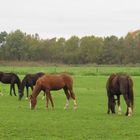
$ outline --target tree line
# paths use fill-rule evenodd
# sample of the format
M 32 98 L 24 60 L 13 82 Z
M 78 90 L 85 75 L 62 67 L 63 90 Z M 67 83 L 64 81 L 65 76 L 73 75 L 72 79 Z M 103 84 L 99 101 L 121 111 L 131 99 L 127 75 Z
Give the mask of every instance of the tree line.
M 30 61 L 44 61 L 49 63 L 53 63 L 76 64 L 85 64 L 89 63 L 102 64 L 133 64 L 140 63 L 140 33 L 133 35 L 129 33 L 124 37 L 119 38 L 113 35 L 108 37 L 98 37 L 91 35 L 93 36 L 85 36 L 81 38 L 77 36 L 73 36 L 68 39 L 62 38 L 41 39 L 38 34 L 33 35 L 25 33 L 19 30 L 16 30 L 16 31 L 8 33 L 4 31 L 0 33 L 0 60 L 7 60 Z

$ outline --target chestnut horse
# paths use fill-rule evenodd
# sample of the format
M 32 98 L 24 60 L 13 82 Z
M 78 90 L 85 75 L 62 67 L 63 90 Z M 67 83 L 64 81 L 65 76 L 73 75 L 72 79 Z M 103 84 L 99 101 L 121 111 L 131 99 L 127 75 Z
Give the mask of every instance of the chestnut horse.
M 131 78 L 129 76 L 121 74 L 112 74 L 109 78 L 106 85 L 108 100 L 108 113 L 109 115 L 110 111 L 113 113 L 115 113 L 115 103 L 117 99 L 118 109 L 118 113 L 120 114 L 121 113 L 120 100 L 120 95 L 122 94 L 126 103 L 127 107 L 126 115 L 129 116 L 133 115 L 132 114 L 134 101 L 133 88 L 133 82 Z M 116 94 L 117 98 L 116 100 L 114 97 Z
M 78 108 L 77 107 L 77 104 L 75 95 L 73 91 L 73 81 L 72 77 L 66 74 L 61 74 L 59 75 L 45 75 L 38 79 L 36 83 L 35 88 L 34 88 L 31 96 L 30 97 L 30 108 L 33 109 L 34 109 L 37 102 L 37 100 L 36 99 L 40 91 L 43 90 L 46 94 L 46 106 L 48 109 L 48 104 L 49 100 L 50 100 L 52 107 L 53 109 L 54 107 L 54 105 L 50 91 L 54 90 L 58 90 L 63 89 L 65 93 L 67 99 L 66 102 L 65 109 L 67 109 L 69 105 L 69 101 L 71 97 L 74 101 L 74 109 Z

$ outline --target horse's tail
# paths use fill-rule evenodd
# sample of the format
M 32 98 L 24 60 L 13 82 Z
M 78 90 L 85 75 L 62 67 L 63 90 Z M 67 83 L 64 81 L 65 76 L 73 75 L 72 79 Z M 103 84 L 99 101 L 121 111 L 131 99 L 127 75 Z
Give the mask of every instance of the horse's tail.
M 132 111 L 133 109 L 134 103 L 134 99 L 133 86 L 133 82 L 131 78 L 129 78 L 128 81 L 128 96 L 131 103 Z
M 69 94 L 70 98 L 71 98 L 75 100 L 76 99 L 75 94 L 73 90 L 73 78 L 71 76 L 63 75 L 67 77 L 65 77 L 66 81 L 65 81 L 67 84 L 67 86 L 69 90 Z

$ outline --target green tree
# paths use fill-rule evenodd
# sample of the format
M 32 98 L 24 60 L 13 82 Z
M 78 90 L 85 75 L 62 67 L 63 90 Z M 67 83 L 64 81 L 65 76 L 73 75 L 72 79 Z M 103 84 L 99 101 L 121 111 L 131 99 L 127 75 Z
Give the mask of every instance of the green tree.
M 112 36 L 104 38 L 104 44 L 102 49 L 102 53 L 101 51 L 98 57 L 98 63 L 101 64 L 117 64 L 118 62 L 118 56 L 119 58 L 118 54 L 118 50 L 117 52 L 118 48 L 118 38 L 115 36 Z
M 79 38 L 77 36 L 73 36 L 67 40 L 66 41 L 64 49 L 63 60 L 64 63 L 70 64 L 74 64 L 78 63 L 79 59 L 79 54 L 78 56 L 79 48 Z
M 24 38 L 25 40 L 24 35 L 25 37 L 24 32 L 23 34 L 20 30 L 16 30 L 18 31 L 12 32 L 7 36 L 6 40 L 5 51 L 6 51 L 5 54 L 8 59 L 19 60 L 21 60 L 24 52 L 25 45 L 24 42 L 25 44 Z
M 96 63 L 98 60 L 99 55 L 98 57 L 98 55 L 101 51 L 103 44 L 103 39 L 98 37 L 92 36 L 89 36 L 81 38 L 80 43 L 80 59 L 81 63 Z

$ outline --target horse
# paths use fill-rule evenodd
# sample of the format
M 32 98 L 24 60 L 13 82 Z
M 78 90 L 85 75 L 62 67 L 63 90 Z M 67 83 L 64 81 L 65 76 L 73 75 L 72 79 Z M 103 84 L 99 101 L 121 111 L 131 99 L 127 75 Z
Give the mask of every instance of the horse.
M 24 89 L 26 86 L 27 97 L 28 99 L 29 91 L 29 86 L 32 90 L 33 92 L 33 87 L 36 83 L 36 82 L 38 79 L 39 78 L 45 74 L 46 73 L 40 72 L 37 73 L 33 74 L 26 74 L 21 83 L 19 90 L 19 100 L 21 100 L 24 94 Z
M 63 89 L 67 99 L 66 100 L 66 104 L 64 108 L 64 109 L 68 109 L 69 105 L 69 101 L 71 97 L 72 98 L 74 102 L 74 109 L 78 108 L 77 107 L 77 104 L 76 97 L 73 91 L 73 80 L 71 76 L 66 74 L 58 74 L 60 75 L 52 74 L 48 74 L 50 75 L 45 75 L 38 79 L 36 83 L 35 88 L 33 90 L 32 94 L 29 99 L 30 101 L 30 109 L 34 109 L 36 105 L 37 101 L 36 99 L 41 90 L 43 90 L 46 94 L 46 106 L 48 109 L 48 103 L 50 99 L 50 101 L 53 109 L 54 107 L 54 105 L 50 91 Z
M 8 73 L 0 72 L 0 82 L 4 83 L 5 84 L 10 84 L 10 94 L 12 97 L 12 90 L 13 90 L 15 97 L 16 95 L 15 88 L 15 84 L 17 84 L 18 89 L 18 91 L 21 83 L 21 82 L 18 76 L 14 73 Z
M 107 82 L 106 87 L 108 99 L 108 112 L 107 112 L 109 115 L 110 111 L 115 114 L 115 108 L 116 102 L 117 100 L 118 108 L 118 113 L 121 114 L 120 99 L 120 95 L 123 95 L 125 101 L 127 106 L 127 110 L 125 114 L 127 116 L 131 116 L 133 112 L 134 99 L 133 86 L 133 82 L 131 78 L 130 77 L 130 76 L 123 74 L 113 74 L 108 78 Z M 114 96 L 117 96 L 117 98 L 116 100 Z

